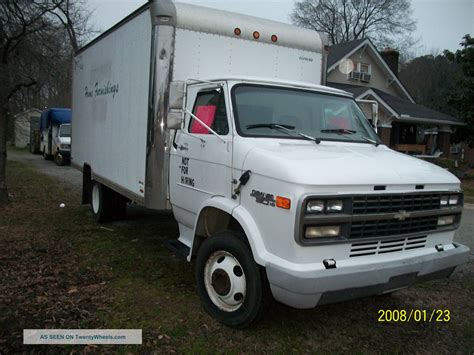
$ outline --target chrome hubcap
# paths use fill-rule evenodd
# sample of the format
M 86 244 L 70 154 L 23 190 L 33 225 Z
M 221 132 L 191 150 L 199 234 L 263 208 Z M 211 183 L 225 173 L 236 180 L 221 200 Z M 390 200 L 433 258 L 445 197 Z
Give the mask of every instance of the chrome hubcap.
M 246 292 L 246 278 L 243 269 L 237 259 L 231 254 L 225 251 L 215 251 L 209 258 L 206 263 L 204 270 L 204 279 L 207 292 L 211 300 L 218 308 L 227 312 L 231 312 L 236 310 L 244 303 Z
M 96 213 L 97 214 L 99 210 L 99 203 L 100 198 L 99 193 L 99 189 L 97 185 L 95 184 L 93 185 L 92 194 L 92 206 L 94 213 Z

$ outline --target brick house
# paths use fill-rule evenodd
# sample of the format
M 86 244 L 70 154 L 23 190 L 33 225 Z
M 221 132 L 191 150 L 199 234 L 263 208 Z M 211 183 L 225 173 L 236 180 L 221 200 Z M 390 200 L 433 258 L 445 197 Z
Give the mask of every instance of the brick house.
M 417 104 L 398 77 L 398 67 L 399 53 L 394 50 L 387 50 L 379 52 L 369 39 L 361 39 L 342 44 L 331 46 L 329 53 L 327 67 L 327 85 L 353 93 L 356 99 L 374 100 L 378 102 L 378 121 L 377 125 L 378 133 L 384 143 L 394 149 L 414 155 L 430 157 L 449 157 L 451 148 L 450 137 L 452 132 L 456 126 L 464 125 L 462 120 Z

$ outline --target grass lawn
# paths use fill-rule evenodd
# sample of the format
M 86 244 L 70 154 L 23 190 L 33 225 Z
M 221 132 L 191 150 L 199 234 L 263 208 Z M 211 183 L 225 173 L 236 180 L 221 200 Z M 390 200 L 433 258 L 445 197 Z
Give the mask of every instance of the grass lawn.
M 195 290 L 193 266 L 174 257 L 163 245 L 164 240 L 177 237 L 177 228 L 171 215 L 155 213 L 132 207 L 128 221 L 100 225 L 94 224 L 87 207 L 81 206 L 78 192 L 53 180 L 20 163 L 9 161 L 7 166 L 11 201 L 8 205 L 0 208 L 0 270 L 2 277 L 0 284 L 0 353 L 19 351 L 63 352 L 68 351 L 121 352 L 126 353 L 142 351 L 179 352 L 231 352 L 236 353 L 275 352 L 415 352 L 424 353 L 455 352 L 472 353 L 474 349 L 474 284 L 472 263 L 451 280 L 442 280 L 415 286 L 391 295 L 368 298 L 306 310 L 297 310 L 275 303 L 261 322 L 244 331 L 233 330 L 219 324 L 204 312 Z M 22 331 L 26 328 L 143 328 L 143 346 L 38 347 L 22 345 Z M 382 310 L 441 309 L 451 311 L 451 321 L 445 322 L 378 323 L 378 311 Z M 65 202 L 66 208 L 58 207 Z

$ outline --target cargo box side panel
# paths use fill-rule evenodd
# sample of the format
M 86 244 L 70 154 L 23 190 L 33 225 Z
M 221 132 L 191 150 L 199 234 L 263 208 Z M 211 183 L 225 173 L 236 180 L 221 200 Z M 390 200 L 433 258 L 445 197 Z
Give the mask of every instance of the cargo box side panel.
M 75 61 L 73 92 L 72 137 L 72 156 L 74 164 L 82 167 L 85 163 L 90 165 L 94 174 L 108 180 L 113 184 L 132 193 L 140 198 L 144 197 L 149 80 L 151 36 L 151 27 L 149 11 L 144 11 L 77 55 Z
M 178 28 L 176 32 L 175 56 L 173 80 L 220 78 L 232 76 L 276 78 L 284 80 L 306 82 L 312 84 L 321 84 L 322 79 L 321 74 L 323 55 L 319 52 L 282 46 L 209 33 L 200 32 Z

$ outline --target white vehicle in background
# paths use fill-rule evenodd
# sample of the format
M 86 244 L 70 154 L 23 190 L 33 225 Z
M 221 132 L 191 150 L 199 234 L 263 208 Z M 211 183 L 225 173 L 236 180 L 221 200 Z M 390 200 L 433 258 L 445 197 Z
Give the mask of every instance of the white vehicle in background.
M 460 222 L 463 200 L 459 180 L 448 172 L 434 165 L 393 151 L 383 145 L 350 94 L 320 85 L 325 83 L 326 39 L 316 32 L 254 17 L 168 1 L 148 3 L 76 53 L 74 70 L 72 164 L 83 172 L 83 203 L 90 203 L 93 216 L 100 222 L 123 217 L 127 203 L 131 202 L 158 210 L 172 210 L 179 227 L 179 238 L 167 244 L 189 261 L 195 259 L 197 288 L 205 309 L 220 322 L 233 327 L 245 327 L 257 318 L 269 293 L 278 301 L 296 308 L 310 308 L 322 304 L 395 291 L 417 282 L 450 276 L 467 260 L 469 248 L 452 241 Z
M 71 109 L 53 108 L 42 112 L 41 116 L 40 125 L 41 136 L 40 149 L 45 159 L 53 159 L 57 165 L 62 166 L 70 160 L 71 134 Z

